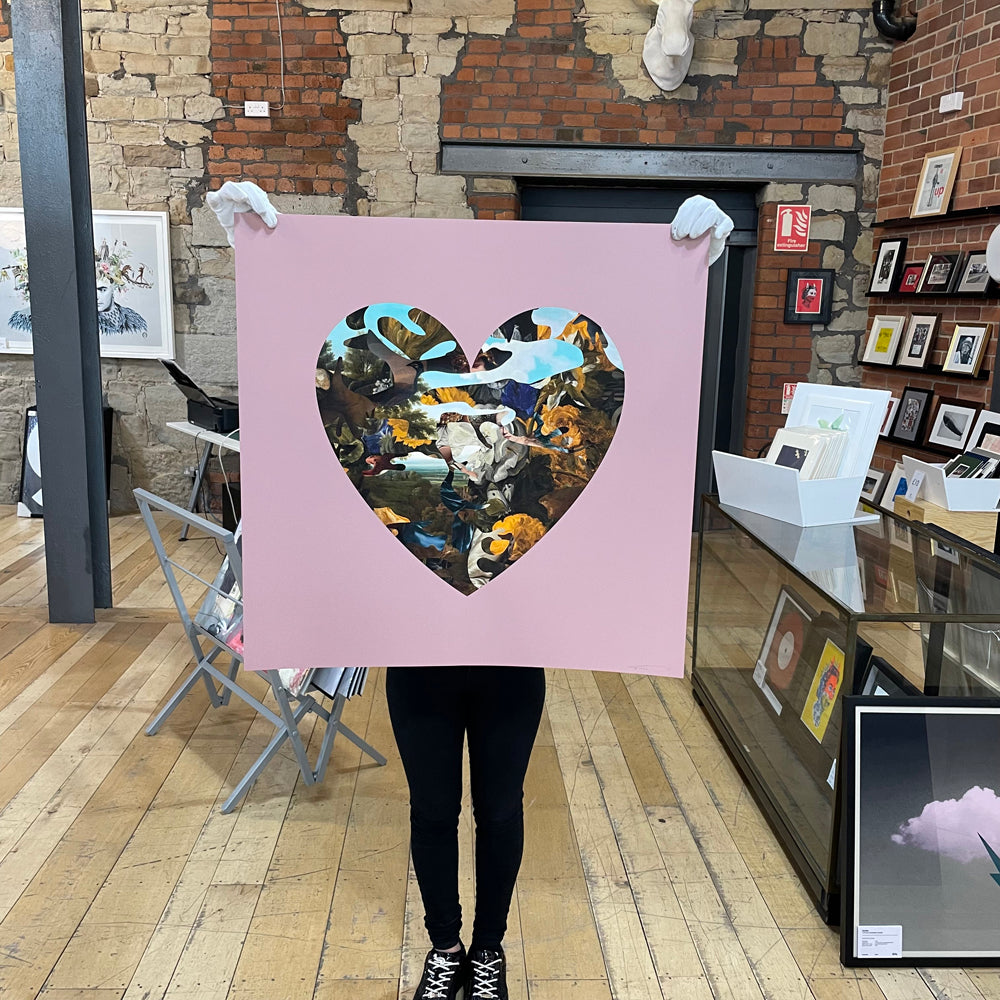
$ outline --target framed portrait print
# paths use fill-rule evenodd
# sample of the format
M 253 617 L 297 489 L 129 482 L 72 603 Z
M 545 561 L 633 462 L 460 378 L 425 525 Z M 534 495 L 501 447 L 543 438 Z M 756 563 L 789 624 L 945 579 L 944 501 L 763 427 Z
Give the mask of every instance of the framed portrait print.
M 925 156 L 918 180 L 917 187 L 910 213 L 910 218 L 920 218 L 944 214 L 947 212 L 957 175 L 962 152 L 962 146 L 940 150 Z
M 990 286 L 990 276 L 988 271 L 985 251 L 975 251 L 969 253 L 959 270 L 957 281 L 954 290 L 955 294 L 972 295 L 981 295 L 986 293 Z
M 830 639 L 826 639 L 815 668 L 800 718 L 805 726 L 818 742 L 822 742 L 844 680 L 845 652 Z
M 950 399 L 938 398 L 935 409 L 928 423 L 927 445 L 957 451 L 963 450 L 974 426 L 980 408 L 964 405 L 959 399 Z
M 895 397 L 891 397 L 887 405 L 885 415 L 879 433 L 880 436 L 887 436 L 892 425 L 899 403 L 899 398 Z
M 904 256 L 908 240 L 904 236 L 899 238 L 885 239 L 880 242 L 872 272 L 870 285 L 868 291 L 869 295 L 891 293 L 895 288 L 901 271 L 904 265 Z
M 995 788 L 995 749 L 1000 736 L 1000 707 L 996 700 L 875 696 L 845 699 L 844 711 L 842 803 L 846 835 L 842 891 L 841 956 L 844 966 L 1000 965 L 1000 926 L 994 918 L 1000 856 L 1000 809 Z
M 917 290 L 919 294 L 932 294 L 943 295 L 948 293 L 953 283 L 961 256 L 959 253 L 930 253 L 926 261 Z
M 100 353 L 105 358 L 154 358 L 171 359 L 175 357 L 172 303 L 172 284 L 168 218 L 165 212 L 99 211 L 93 212 L 95 278 L 97 289 Z M 32 354 L 32 348 L 30 294 L 41 294 L 37 289 L 29 293 L 23 210 L 0 208 L 0 353 Z
M 890 365 L 894 363 L 905 320 L 905 316 L 889 315 L 876 315 L 873 319 L 861 360 L 867 363 Z
M 892 432 L 890 436 L 901 443 L 912 444 L 921 444 L 923 440 L 923 432 L 933 395 L 932 391 L 908 386 L 903 392 Z
M 943 367 L 943 372 L 975 376 L 979 372 L 989 339 L 991 330 L 991 324 L 957 324 L 947 351 Z
M 912 294 L 916 292 L 921 277 L 923 273 L 924 267 L 924 263 L 906 263 L 901 270 L 899 279 L 896 291 L 901 294 Z
M 899 366 L 922 368 L 927 363 L 936 335 L 941 314 L 912 314 L 908 320 L 897 362 Z
M 833 283 L 835 272 L 831 269 L 803 270 L 792 269 L 788 271 L 784 323 L 826 324 L 831 320 Z

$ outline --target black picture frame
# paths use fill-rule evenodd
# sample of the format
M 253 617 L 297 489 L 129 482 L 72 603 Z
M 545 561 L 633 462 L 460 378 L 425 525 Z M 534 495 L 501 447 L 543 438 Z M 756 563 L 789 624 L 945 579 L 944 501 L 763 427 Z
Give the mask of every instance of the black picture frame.
M 800 594 L 787 585 L 783 585 L 775 602 L 757 659 L 754 674 L 754 681 L 765 702 L 780 716 L 784 707 L 791 707 L 801 682 L 798 670 L 802 660 L 808 650 L 811 629 L 817 613 Z M 789 662 L 782 666 L 779 651 L 783 636 L 778 631 L 784 622 L 794 631 L 798 625 L 797 642 L 790 652 Z
M 982 251 L 970 251 L 957 270 L 956 280 L 953 290 L 954 295 L 985 296 L 993 285 L 987 269 L 986 252 Z
M 911 295 L 915 294 L 925 267 L 924 263 L 911 261 L 904 264 L 901 269 L 895 292 L 901 295 Z
M 889 437 L 899 443 L 922 447 L 925 437 L 925 430 L 934 391 L 908 386 L 903 390 Z M 907 405 L 910 400 L 915 401 L 919 407 L 914 416 L 910 416 L 911 412 Z
M 869 286 L 867 296 L 890 294 L 895 291 L 903 268 L 908 240 L 904 236 L 880 240 L 872 268 Z
M 929 833 L 942 831 L 943 806 L 958 802 L 977 769 L 991 771 L 982 787 L 988 787 L 995 770 L 995 745 L 1000 736 L 1000 699 L 929 697 L 847 696 L 843 704 L 843 764 L 840 777 L 842 822 L 841 961 L 845 967 L 995 967 L 1000 964 L 1000 935 L 992 918 L 968 918 L 970 927 L 943 926 L 951 915 L 942 898 L 954 898 L 956 892 L 998 893 L 989 873 L 998 869 L 1000 843 L 977 843 L 978 831 L 952 826 L 949 831 L 954 852 L 954 834 L 967 837 L 978 860 L 974 865 L 954 863 L 945 843 L 933 843 Z M 856 942 L 857 926 L 901 927 L 902 952 L 890 958 L 862 952 Z M 875 843 L 891 842 L 875 857 L 864 859 L 865 846 L 874 840 L 868 823 L 897 828 L 897 838 L 879 835 Z M 974 937 L 980 933 L 997 934 L 997 948 L 971 947 Z M 877 887 L 865 888 L 863 880 L 867 871 L 876 871 L 881 881 Z M 908 793 L 912 803 L 937 804 L 930 816 L 905 800 Z M 937 885 L 912 867 L 923 862 L 924 875 L 937 868 Z M 941 923 L 929 926 L 927 919 L 938 903 Z M 964 936 L 970 938 L 969 951 L 953 947 Z M 889 795 L 884 794 L 885 782 L 896 783 Z M 933 947 L 921 946 L 921 936 L 934 942 Z M 888 856 L 910 850 L 912 857 Z M 908 922 L 905 918 L 918 913 L 919 921 Z M 978 901 L 965 896 L 969 908 Z
M 832 317 L 832 297 L 835 272 L 831 269 L 790 269 L 787 276 L 784 320 L 785 324 L 810 324 L 823 325 L 829 323 Z M 804 307 L 808 301 L 808 312 Z
M 898 671 L 885 658 L 873 654 L 864 670 L 855 676 L 854 694 L 869 697 L 907 697 L 920 696 L 922 691 Z M 876 684 L 881 684 L 887 694 L 876 694 L 874 688 Z
M 956 278 L 962 263 L 962 253 L 929 253 L 917 290 L 917 294 L 924 295 L 948 295 L 956 282 Z

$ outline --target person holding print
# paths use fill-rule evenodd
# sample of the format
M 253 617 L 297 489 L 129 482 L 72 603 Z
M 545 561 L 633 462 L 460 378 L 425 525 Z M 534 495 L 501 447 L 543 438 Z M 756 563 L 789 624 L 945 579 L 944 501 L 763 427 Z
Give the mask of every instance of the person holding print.
M 410 828 L 413 863 L 425 909 L 425 922 L 431 943 L 414 1000 L 508 1000 L 503 940 L 524 844 L 523 783 L 544 705 L 545 677 L 542 667 L 457 665 L 388 668 L 386 675 L 388 711 L 410 791 Z M 497 473 L 507 459 L 520 460 L 532 443 L 504 436 L 499 426 L 494 440 L 473 443 L 468 420 L 451 419 L 439 425 L 437 448 L 451 466 L 469 469 L 472 479 L 502 481 Z M 463 748 L 468 741 L 472 799 L 476 830 L 475 884 L 476 896 L 471 939 L 467 950 L 461 939 L 463 922 L 458 890 L 458 829 L 462 792 Z M 698 238 L 711 231 L 710 263 L 721 255 L 734 223 L 710 200 L 697 195 L 681 205 L 670 231 L 673 239 Z M 280 219 L 262 190 L 253 184 L 228 182 L 206 199 L 232 240 L 234 211 L 256 211 L 272 229 Z

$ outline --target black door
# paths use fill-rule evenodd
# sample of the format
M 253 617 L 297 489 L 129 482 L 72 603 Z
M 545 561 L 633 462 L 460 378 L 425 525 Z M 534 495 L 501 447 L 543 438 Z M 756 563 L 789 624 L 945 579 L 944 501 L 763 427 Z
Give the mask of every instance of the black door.
M 670 223 L 683 200 L 696 193 L 714 199 L 734 220 L 735 228 L 724 256 L 710 269 L 709 276 L 700 412 L 698 418 L 698 445 L 693 520 L 697 527 L 701 493 L 713 490 L 712 449 L 742 453 L 746 405 L 750 315 L 756 259 L 757 213 L 754 189 L 726 188 L 715 190 L 662 187 L 643 187 L 527 185 L 521 188 L 521 217 L 526 220 L 606 222 Z

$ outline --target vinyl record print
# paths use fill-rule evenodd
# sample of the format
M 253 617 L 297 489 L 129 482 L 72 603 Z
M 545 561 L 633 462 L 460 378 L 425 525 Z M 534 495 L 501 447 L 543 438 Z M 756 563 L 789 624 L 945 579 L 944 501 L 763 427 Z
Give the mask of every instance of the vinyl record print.
M 780 703 L 774 692 L 781 692 L 785 700 L 801 656 L 808 626 L 815 614 L 799 597 L 786 588 L 782 588 L 776 602 L 754 672 L 754 680 L 776 712 L 780 714 Z

